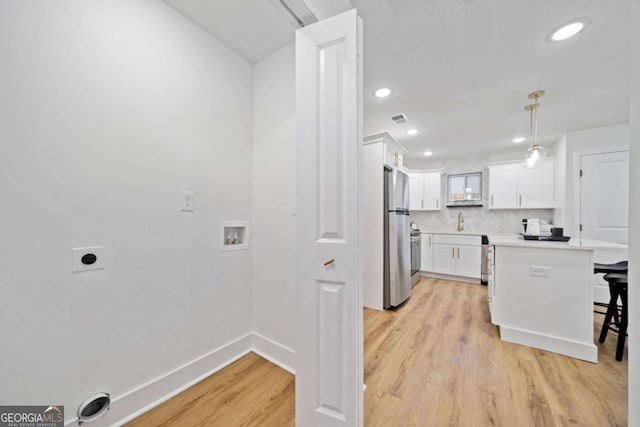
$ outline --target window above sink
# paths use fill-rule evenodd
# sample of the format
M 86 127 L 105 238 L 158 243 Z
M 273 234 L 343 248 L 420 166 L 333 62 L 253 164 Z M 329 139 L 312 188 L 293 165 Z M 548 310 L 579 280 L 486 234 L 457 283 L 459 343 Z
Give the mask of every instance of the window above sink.
M 448 175 L 447 196 L 447 207 L 466 206 L 482 206 L 482 172 L 472 172 L 474 173 L 454 174 Z

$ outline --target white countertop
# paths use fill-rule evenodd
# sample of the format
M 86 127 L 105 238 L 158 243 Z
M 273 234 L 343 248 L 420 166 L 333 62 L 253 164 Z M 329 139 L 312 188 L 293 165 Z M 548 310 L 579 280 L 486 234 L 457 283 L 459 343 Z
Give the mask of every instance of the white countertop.
M 514 233 L 495 233 L 445 231 L 439 230 L 420 230 L 421 234 L 434 234 L 453 235 L 476 236 L 488 235 L 490 244 L 502 246 L 516 246 L 546 248 L 571 249 L 584 250 L 606 250 L 623 251 L 628 250 L 628 245 L 619 243 L 592 239 L 578 239 L 573 236 L 569 242 L 524 240 L 520 234 Z
M 612 242 L 603 241 L 591 239 L 581 239 L 572 238 L 569 242 L 547 241 L 536 241 L 526 240 L 521 236 L 517 234 L 488 234 L 490 244 L 498 246 L 515 246 L 520 247 L 543 248 L 582 250 L 593 250 L 597 249 L 612 250 L 627 250 L 629 245 Z
M 435 234 L 456 235 L 477 236 L 485 235 L 483 234 L 485 233 L 473 232 L 469 232 L 461 231 L 463 232 L 451 231 L 433 231 L 421 230 L 421 234 Z

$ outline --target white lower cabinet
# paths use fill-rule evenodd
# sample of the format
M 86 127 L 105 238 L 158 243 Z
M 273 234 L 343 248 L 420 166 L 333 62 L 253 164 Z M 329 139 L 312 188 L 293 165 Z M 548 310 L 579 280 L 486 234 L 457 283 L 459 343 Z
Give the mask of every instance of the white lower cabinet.
M 456 275 L 468 277 L 479 278 L 481 277 L 481 246 L 475 246 L 461 245 L 456 247 Z
M 421 233 L 421 262 L 420 271 L 432 271 L 433 267 L 433 235 L 431 234 Z
M 433 234 L 431 239 L 432 245 L 431 249 L 432 255 L 431 270 L 423 267 L 422 270 L 438 273 L 479 279 L 481 276 L 481 236 Z M 425 246 L 423 242 L 423 251 Z
M 448 244 L 434 244 L 433 249 L 433 262 L 432 271 L 435 272 L 445 274 L 456 274 L 455 246 Z

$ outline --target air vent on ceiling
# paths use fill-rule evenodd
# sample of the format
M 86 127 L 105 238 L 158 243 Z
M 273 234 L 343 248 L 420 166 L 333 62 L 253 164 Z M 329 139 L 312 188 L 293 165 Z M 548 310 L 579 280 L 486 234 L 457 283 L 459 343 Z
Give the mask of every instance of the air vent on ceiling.
M 407 122 L 408 120 L 406 116 L 407 115 L 400 113 L 402 114 L 397 114 L 390 117 L 391 120 L 396 124 L 402 124 Z

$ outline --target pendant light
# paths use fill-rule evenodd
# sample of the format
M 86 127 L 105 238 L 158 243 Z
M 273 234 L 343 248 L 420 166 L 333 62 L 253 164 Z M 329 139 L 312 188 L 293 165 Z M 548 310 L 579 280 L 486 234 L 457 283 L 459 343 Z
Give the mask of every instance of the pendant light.
M 526 106 L 524 109 L 530 113 L 530 147 L 524 157 L 523 161 L 523 165 L 528 168 L 532 168 L 540 164 L 546 156 L 546 150 L 541 146 L 537 144 L 537 132 L 538 110 L 539 105 L 537 100 L 546 93 L 542 90 L 538 90 L 529 94 L 528 97 L 534 100 L 534 103 Z

